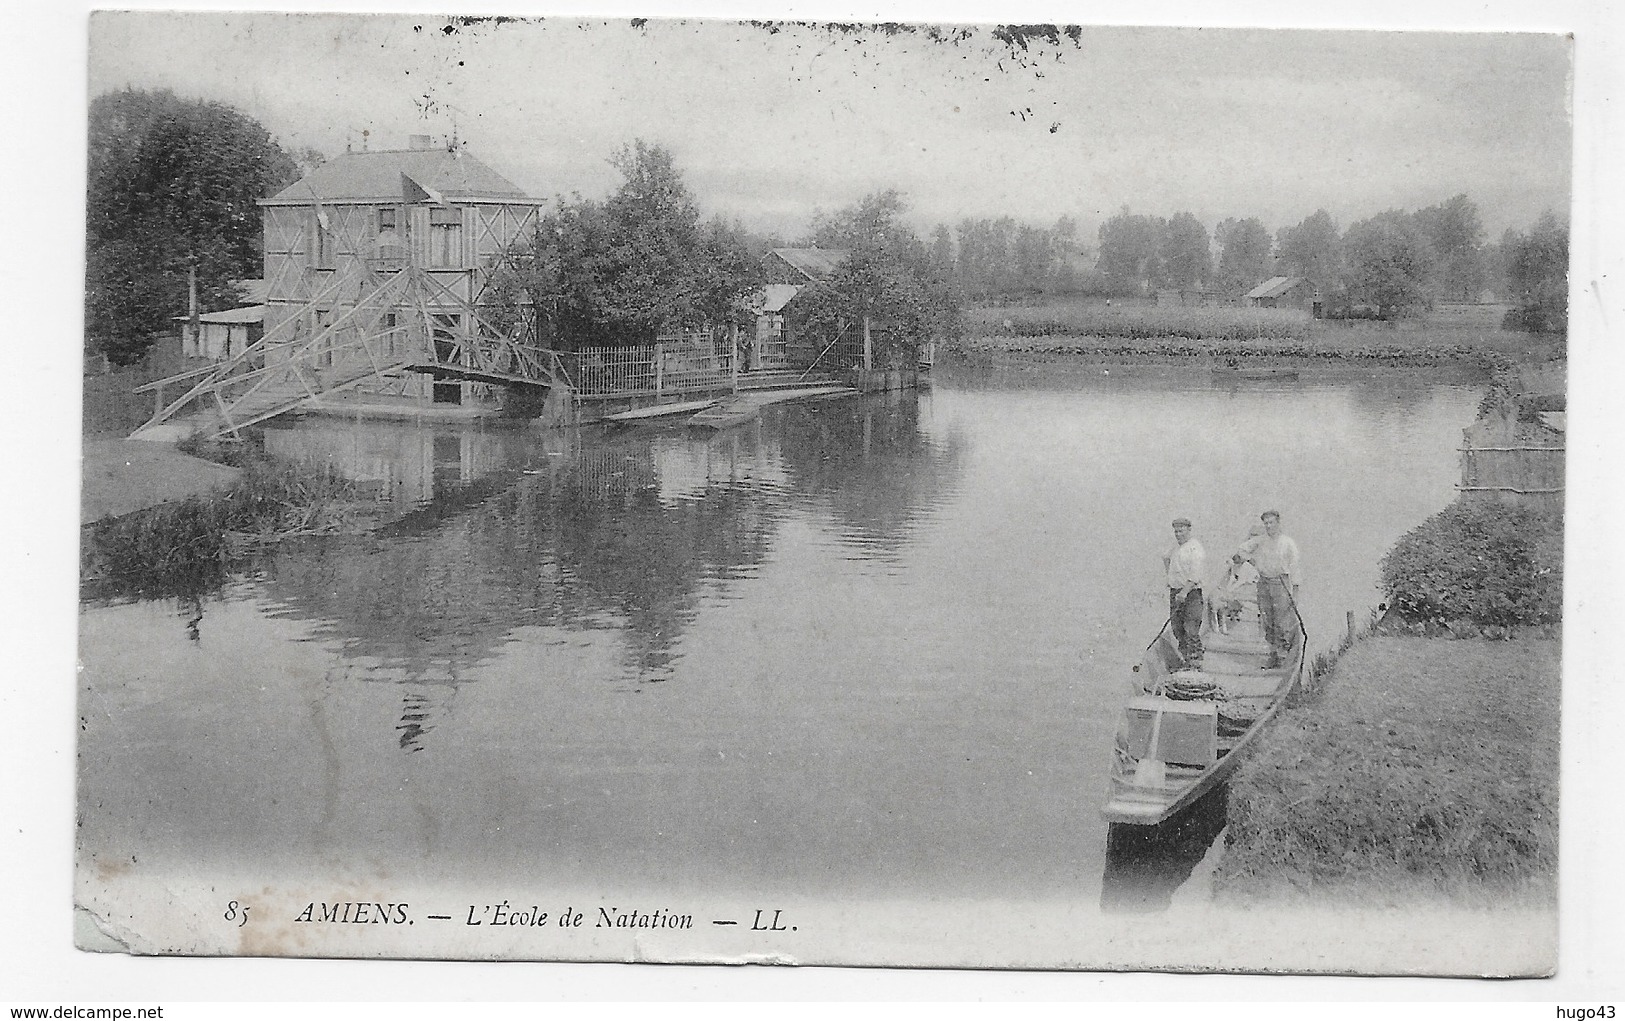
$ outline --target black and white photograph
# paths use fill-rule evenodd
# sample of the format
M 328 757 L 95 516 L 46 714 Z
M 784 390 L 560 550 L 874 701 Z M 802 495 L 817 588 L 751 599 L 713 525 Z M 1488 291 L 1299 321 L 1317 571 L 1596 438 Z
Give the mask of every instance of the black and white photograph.
M 1585 798 L 1608 770 L 1606 632 L 1563 626 L 1587 567 L 1564 523 L 1606 513 L 1569 452 L 1571 381 L 1581 451 L 1595 459 L 1606 384 L 1581 365 L 1610 300 L 1573 241 L 1597 236 L 1596 164 L 1575 87 L 1594 43 L 1559 27 L 1106 23 L 932 17 L 168 10 L 90 10 L 84 15 L 83 236 L 80 424 L 74 674 L 34 680 L 73 688 L 71 932 L 81 955 L 547 962 L 1430 979 L 1516 979 L 1500 995 L 1545 998 L 1575 949 L 1566 897 L 1607 857 Z

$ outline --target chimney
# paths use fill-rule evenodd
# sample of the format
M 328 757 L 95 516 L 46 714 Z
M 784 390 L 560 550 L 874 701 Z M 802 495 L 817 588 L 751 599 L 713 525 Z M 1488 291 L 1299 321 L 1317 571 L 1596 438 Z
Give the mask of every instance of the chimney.
M 414 134 L 409 136 L 409 148 L 413 150 L 429 150 L 435 147 L 433 141 L 432 136 L 423 134 Z

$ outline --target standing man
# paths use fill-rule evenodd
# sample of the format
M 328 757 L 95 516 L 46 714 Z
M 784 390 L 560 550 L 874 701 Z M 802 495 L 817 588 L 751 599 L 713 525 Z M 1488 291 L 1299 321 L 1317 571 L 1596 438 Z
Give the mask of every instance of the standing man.
M 1279 511 L 1268 510 L 1260 514 L 1265 534 L 1247 539 L 1232 559 L 1233 563 L 1251 562 L 1258 572 L 1257 594 L 1266 640 L 1270 647 L 1270 656 L 1263 669 L 1273 669 L 1282 665 L 1283 657 L 1290 652 L 1294 634 L 1291 624 L 1299 580 L 1299 551 L 1295 541 L 1281 532 Z
M 1200 669 L 1203 652 L 1201 630 L 1205 607 L 1202 590 L 1205 553 L 1201 545 L 1192 536 L 1192 525 L 1188 519 L 1181 517 L 1172 521 L 1175 543 L 1163 557 L 1169 593 L 1171 625 L 1187 669 Z

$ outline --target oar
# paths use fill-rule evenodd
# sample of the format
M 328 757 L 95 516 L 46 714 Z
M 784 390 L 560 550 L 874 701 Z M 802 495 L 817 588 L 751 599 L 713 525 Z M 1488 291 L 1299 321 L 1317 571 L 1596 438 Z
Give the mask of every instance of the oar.
M 1159 707 L 1155 714 L 1146 756 L 1138 760 L 1131 783 L 1137 787 L 1163 787 L 1166 779 L 1166 763 L 1157 757 L 1160 738 L 1160 728 L 1163 712 Z

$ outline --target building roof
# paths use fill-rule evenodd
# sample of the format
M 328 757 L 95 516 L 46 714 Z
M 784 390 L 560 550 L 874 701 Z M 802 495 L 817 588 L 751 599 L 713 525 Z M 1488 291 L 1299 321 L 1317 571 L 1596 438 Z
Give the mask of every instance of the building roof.
M 761 313 L 778 313 L 803 289 L 803 285 L 775 284 L 769 284 L 764 287 L 761 308 Z
M 519 188 L 473 156 L 461 151 L 439 147 L 430 149 L 386 150 L 345 153 L 331 158 L 297 182 L 262 203 L 310 205 L 316 197 L 325 202 L 377 202 L 402 200 L 402 174 L 446 199 L 526 199 Z
M 773 248 L 770 254 L 781 258 L 813 282 L 827 278 L 850 253 L 845 249 L 823 249 L 814 248 Z
M 249 306 L 215 312 L 203 313 L 198 316 L 199 323 L 224 324 L 236 325 L 263 322 L 265 313 L 265 304 L 258 304 Z M 183 323 L 190 321 L 190 316 L 174 316 L 174 321 Z
M 1295 277 L 1278 276 L 1265 281 L 1246 294 L 1246 298 L 1272 298 L 1281 296 L 1296 287 L 1308 282 L 1305 278 Z

